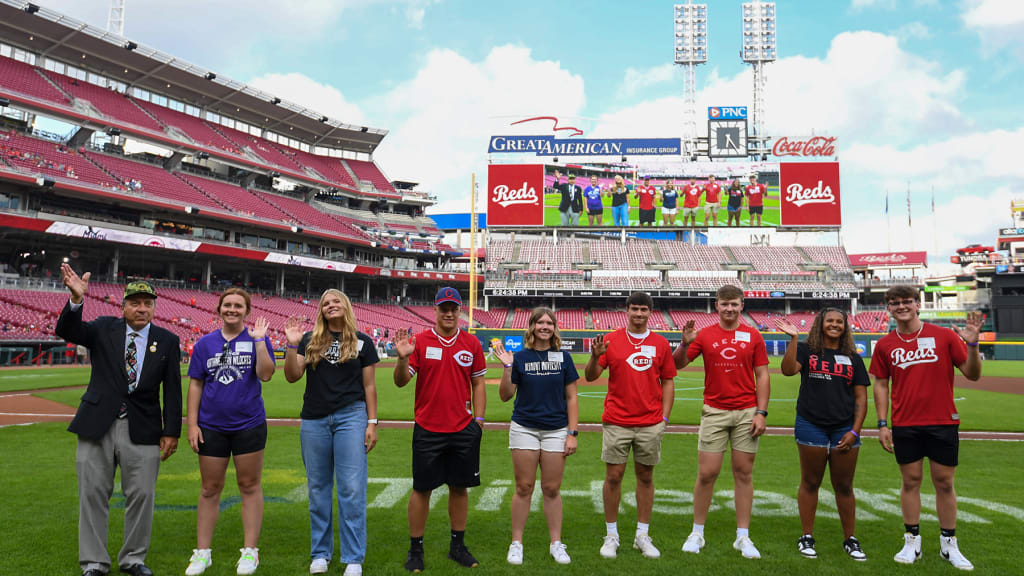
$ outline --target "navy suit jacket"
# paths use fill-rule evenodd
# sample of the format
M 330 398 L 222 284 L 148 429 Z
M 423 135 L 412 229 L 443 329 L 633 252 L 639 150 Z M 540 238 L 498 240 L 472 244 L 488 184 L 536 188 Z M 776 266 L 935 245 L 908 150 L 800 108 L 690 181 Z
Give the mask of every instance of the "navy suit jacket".
M 565 212 L 571 210 L 576 213 L 582 212 L 583 208 L 583 189 L 578 185 L 572 185 L 565 183 L 555 184 L 554 188 L 560 192 L 561 196 L 558 211 Z M 575 190 L 575 194 L 570 193 Z
M 123 318 L 110 316 L 100 317 L 90 322 L 82 322 L 82 306 L 72 312 L 69 302 L 61 312 L 54 332 L 67 341 L 86 346 L 89 350 L 92 366 L 89 384 L 68 430 L 83 437 L 99 439 L 104 436 L 117 418 L 121 404 L 126 403 L 130 437 L 133 444 L 148 445 L 158 444 L 162 436 L 181 437 L 182 400 L 180 364 L 180 342 L 178 336 L 165 329 L 151 325 L 142 369 L 135 392 L 129 394 L 128 387 L 129 383 L 124 361 L 126 334 L 126 323 Z M 163 388 L 163 408 L 161 413 L 160 394 Z

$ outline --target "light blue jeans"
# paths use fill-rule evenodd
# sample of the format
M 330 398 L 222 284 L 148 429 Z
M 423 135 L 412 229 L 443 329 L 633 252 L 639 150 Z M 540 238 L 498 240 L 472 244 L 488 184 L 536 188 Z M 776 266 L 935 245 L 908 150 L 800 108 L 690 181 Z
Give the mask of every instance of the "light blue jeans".
M 337 484 L 341 562 L 346 564 L 355 563 L 361 564 L 365 557 L 367 536 L 366 527 L 366 498 L 368 479 L 367 457 L 364 443 L 367 424 L 366 403 L 359 401 L 346 406 L 323 418 L 302 420 L 300 432 L 302 456 L 307 475 L 311 536 L 311 559 L 322 558 L 329 562 L 333 555 L 334 542 L 333 531 L 332 488 Z
M 625 203 L 619 206 L 612 207 L 613 226 L 629 226 L 629 204 Z

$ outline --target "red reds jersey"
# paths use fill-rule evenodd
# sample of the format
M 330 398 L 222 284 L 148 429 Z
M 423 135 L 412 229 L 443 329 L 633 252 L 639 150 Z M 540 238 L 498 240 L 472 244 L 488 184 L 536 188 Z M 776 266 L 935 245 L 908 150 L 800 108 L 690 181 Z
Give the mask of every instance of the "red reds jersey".
M 602 422 L 625 427 L 639 427 L 655 425 L 663 421 L 661 379 L 673 379 L 677 373 L 668 342 L 664 337 L 649 331 L 647 338 L 630 335 L 622 328 L 605 336 L 608 348 L 598 361 L 601 366 L 609 368 L 609 381 Z
M 872 358 L 870 374 L 882 379 L 891 379 L 890 391 L 892 406 L 891 426 L 915 426 L 959 424 L 960 420 L 953 401 L 954 367 L 962 365 L 967 359 L 967 347 L 961 338 L 952 330 L 924 322 L 920 333 L 916 338 L 891 332 L 877 342 Z
M 743 325 L 735 330 L 724 330 L 718 324 L 700 330 L 695 341 L 688 346 L 687 358 L 691 361 L 703 354 L 705 371 L 704 403 L 714 408 L 724 410 L 739 410 L 757 406 L 753 368 L 769 364 L 764 341 L 760 333 Z
M 763 206 L 763 199 L 766 192 L 766 187 L 762 184 L 753 184 L 746 186 L 745 191 L 748 198 L 748 206 Z
M 706 203 L 719 203 L 720 186 L 716 183 L 708 183 L 703 188 L 705 195 Z
M 654 210 L 654 203 L 656 195 L 656 189 L 652 186 L 639 186 L 636 191 L 639 197 L 638 208 L 642 210 Z
M 484 353 L 478 339 L 465 331 L 459 330 L 450 346 L 444 344 L 432 328 L 415 335 L 415 349 L 409 360 L 409 374 L 417 377 L 415 392 L 415 422 L 431 432 L 451 433 L 464 429 L 473 417 L 471 398 L 471 378 L 484 375 L 486 371 Z
M 698 208 L 701 192 L 701 187 L 694 185 L 686 185 L 684 188 L 684 208 Z

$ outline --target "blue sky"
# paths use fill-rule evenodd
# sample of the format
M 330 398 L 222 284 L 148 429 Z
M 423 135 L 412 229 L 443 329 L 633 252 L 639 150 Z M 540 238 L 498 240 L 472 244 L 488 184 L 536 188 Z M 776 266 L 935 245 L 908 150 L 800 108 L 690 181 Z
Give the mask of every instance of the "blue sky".
M 128 37 L 316 109 L 342 121 L 367 124 L 392 131 L 376 155 L 389 177 L 418 181 L 441 198 L 441 211 L 464 211 L 470 173 L 486 174 L 486 136 L 501 127 L 500 117 L 544 114 L 576 119 L 592 133 L 628 136 L 677 136 L 681 130 L 682 73 L 672 67 L 672 2 L 403 0 L 314 0 L 286 2 L 249 0 L 243 13 L 232 0 L 128 0 L 126 15 Z M 1018 103 L 1024 84 L 1024 2 L 1016 0 L 785 0 L 777 2 L 779 61 L 768 67 L 768 131 L 774 135 L 824 133 L 838 137 L 844 201 L 844 240 L 850 252 L 926 249 L 937 264 L 963 243 L 994 241 L 995 227 L 1009 225 L 1009 200 L 1023 197 L 1024 165 L 1014 152 L 1024 136 L 1024 113 Z M 709 0 L 709 63 L 698 68 L 698 105 L 750 103 L 750 70 L 738 61 L 740 1 Z M 105 25 L 108 4 L 103 0 L 43 0 L 43 4 L 99 26 Z M 888 235 L 878 234 L 887 188 L 891 196 L 892 228 Z M 914 228 L 906 227 L 906 188 L 909 181 L 914 209 Z M 933 221 L 929 200 L 934 187 L 937 207 Z

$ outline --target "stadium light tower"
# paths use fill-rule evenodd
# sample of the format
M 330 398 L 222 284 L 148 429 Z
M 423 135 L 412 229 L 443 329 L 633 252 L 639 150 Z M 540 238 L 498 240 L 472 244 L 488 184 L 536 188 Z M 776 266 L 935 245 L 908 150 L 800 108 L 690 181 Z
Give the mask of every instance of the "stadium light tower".
M 763 135 L 764 117 L 764 104 L 766 80 L 765 64 L 776 61 L 776 6 L 774 2 L 762 2 L 755 0 L 742 5 L 742 40 L 741 57 L 743 62 L 751 64 L 753 69 L 753 112 L 751 120 L 753 133 L 748 141 L 753 145 L 755 154 L 768 154 L 767 138 Z
M 696 66 L 707 62 L 707 4 L 693 4 L 691 0 L 687 0 L 687 4 L 675 4 L 674 9 L 674 32 L 675 40 L 674 63 L 683 67 L 684 73 L 684 104 L 683 149 L 690 158 L 696 157 L 697 130 L 696 113 L 696 87 L 695 70 Z
M 107 31 L 115 33 L 124 37 L 124 28 L 125 4 L 126 0 L 111 0 L 108 21 Z

